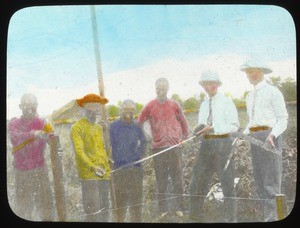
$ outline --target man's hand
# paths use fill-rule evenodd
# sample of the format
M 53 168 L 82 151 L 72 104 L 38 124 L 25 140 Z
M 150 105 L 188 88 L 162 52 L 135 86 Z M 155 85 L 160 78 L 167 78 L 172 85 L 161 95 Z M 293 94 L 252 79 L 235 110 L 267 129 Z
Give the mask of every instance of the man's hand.
M 273 148 L 275 148 L 274 139 L 275 141 L 275 136 L 273 134 L 269 134 L 267 138 L 266 139 L 266 143 L 270 144 Z
M 32 131 L 32 136 L 33 134 L 34 138 L 41 139 L 46 139 L 47 137 L 47 133 L 45 131 L 41 130 L 34 130 L 36 131 Z
M 244 139 L 238 139 L 236 143 L 237 147 L 243 147 L 247 145 L 247 141 Z
M 210 125 L 206 125 L 204 129 L 203 128 L 203 133 L 206 133 L 213 130 L 213 127 Z
M 213 127 L 210 125 L 204 125 L 202 124 L 198 126 L 194 129 L 194 135 L 200 135 L 204 133 L 209 133 L 207 132 L 212 131 Z
M 105 174 L 105 169 L 98 166 L 93 166 L 95 167 L 92 167 L 94 172 L 96 176 L 103 177 Z
M 205 126 L 204 124 L 201 124 L 197 126 L 193 129 L 193 134 L 196 135 L 201 134 L 199 132 L 203 130 Z

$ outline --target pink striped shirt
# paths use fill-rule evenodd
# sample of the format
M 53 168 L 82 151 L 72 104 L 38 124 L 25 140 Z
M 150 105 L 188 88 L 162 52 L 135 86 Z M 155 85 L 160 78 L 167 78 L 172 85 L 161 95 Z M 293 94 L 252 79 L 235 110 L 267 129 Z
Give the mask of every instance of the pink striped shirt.
M 13 153 L 14 159 L 13 163 L 15 168 L 19 170 L 31 170 L 43 166 L 45 163 L 44 154 L 43 154 L 46 144 L 47 139 L 35 139 L 26 145 Z M 33 135 L 29 131 L 36 130 L 43 130 L 46 123 L 42 118 L 36 117 L 32 120 L 26 119 L 22 117 L 20 118 L 12 118 L 8 125 L 8 130 L 12 145 L 15 147 L 19 145 L 29 139 L 33 139 Z

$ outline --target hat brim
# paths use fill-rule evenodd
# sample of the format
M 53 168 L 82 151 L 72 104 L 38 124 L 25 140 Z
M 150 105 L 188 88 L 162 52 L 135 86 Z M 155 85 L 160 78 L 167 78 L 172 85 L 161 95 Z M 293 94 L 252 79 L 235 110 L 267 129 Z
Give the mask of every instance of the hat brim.
M 214 82 L 218 83 L 219 86 L 223 85 L 222 84 L 222 82 L 218 81 L 211 81 L 209 82 Z M 208 81 L 199 81 L 199 84 L 202 86 L 204 86 L 203 83 Z
M 100 100 L 88 100 L 88 101 L 84 98 L 80 98 L 82 99 L 78 99 L 76 100 L 78 105 L 81 107 L 83 107 L 85 103 L 94 103 L 107 104 L 109 102 L 107 98 L 100 98 Z
M 249 69 L 260 69 L 264 74 L 268 74 L 273 72 L 271 69 L 262 67 L 243 67 L 242 66 L 241 71 L 245 71 L 244 72 Z

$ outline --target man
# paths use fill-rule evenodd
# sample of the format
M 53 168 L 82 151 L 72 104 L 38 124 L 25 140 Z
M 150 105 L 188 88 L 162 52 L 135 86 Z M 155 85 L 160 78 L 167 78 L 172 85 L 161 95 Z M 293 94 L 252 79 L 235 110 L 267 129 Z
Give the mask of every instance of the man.
M 276 150 L 278 154 L 273 154 L 260 147 L 251 144 L 251 150 L 253 169 L 254 178 L 258 194 L 261 199 L 266 199 L 264 207 L 264 221 L 273 221 L 277 220 L 275 200 L 275 195 L 281 192 L 282 153 L 282 133 L 286 130 L 287 126 L 288 115 L 285 104 L 284 98 L 281 92 L 275 87 L 267 83 L 263 76 L 273 71 L 263 63 L 256 60 L 249 60 L 241 66 L 241 71 L 245 72 L 249 81 L 253 86 L 253 90 L 249 92 L 246 98 L 246 102 L 248 118 L 249 121 L 244 132 L 245 134 L 249 134 L 253 137 L 269 144 Z
M 200 84 L 204 89 L 208 96 L 201 104 L 198 116 L 198 125 L 205 125 L 201 132 L 203 136 L 199 152 L 196 156 L 195 164 L 193 168 L 190 189 L 190 217 L 191 221 L 203 222 L 204 218 L 204 210 L 203 210 L 205 198 L 209 190 L 209 184 L 214 173 L 216 172 L 220 181 L 222 190 L 224 197 L 224 222 L 236 222 L 236 206 L 234 184 L 234 172 L 232 163 L 231 161 L 226 169 L 224 168 L 231 150 L 232 141 L 230 138 L 230 133 L 237 131 L 239 127 L 238 114 L 235 106 L 231 99 L 218 92 L 218 88 L 222 85 L 218 74 L 212 71 L 208 71 L 201 74 Z
M 177 144 L 188 137 L 188 124 L 185 116 L 179 104 L 175 101 L 167 98 L 167 93 L 169 89 L 169 84 L 167 79 L 163 78 L 160 78 L 155 82 L 157 98 L 149 102 L 142 110 L 138 118 L 138 123 L 142 125 L 145 121 L 149 120 L 150 127 L 153 140 L 152 145 L 152 153 L 157 153 L 161 151 Z M 167 196 L 171 196 L 167 194 L 168 184 L 168 178 L 170 177 L 174 192 L 175 200 L 177 199 L 177 208 L 175 204 L 170 207 L 174 208 L 178 216 L 183 216 L 184 207 L 183 192 L 182 158 L 181 149 L 180 147 L 174 147 L 168 151 L 157 156 L 153 157 L 154 167 L 156 179 L 156 183 L 158 192 L 158 211 L 161 217 L 165 217 L 170 209 L 168 205 Z
M 48 172 L 48 168 L 45 159 L 44 154 L 47 144 L 53 135 L 53 130 L 50 124 L 46 123 L 44 119 L 40 118 L 37 112 L 38 103 L 35 95 L 31 94 L 24 94 L 21 98 L 19 106 L 22 111 L 22 116 L 19 118 L 15 117 L 10 120 L 8 124 L 8 131 L 13 147 L 13 163 L 15 175 L 15 213 L 22 218 L 33 221 L 38 220 L 34 215 L 34 206 L 42 221 L 54 221 L 54 207 Z
M 110 127 L 110 136 L 112 152 L 112 156 L 114 163 L 114 170 L 117 170 L 113 173 L 116 196 L 117 218 L 117 222 L 123 222 L 125 219 L 127 207 L 129 205 L 130 222 L 141 222 L 142 220 L 143 183 L 143 170 L 141 164 L 139 163 L 134 164 L 134 162 L 139 161 L 143 155 L 145 147 L 145 137 L 143 132 L 139 125 L 134 120 L 136 109 L 136 105 L 133 101 L 128 99 L 122 103 L 120 112 L 121 116 L 120 118 L 112 123 Z
M 81 99 L 77 99 L 77 104 L 84 109 L 85 116 L 77 121 L 72 127 L 71 132 L 71 137 L 75 152 L 75 158 L 76 166 L 81 183 L 83 207 L 86 214 L 85 222 L 107 222 L 109 218 L 108 207 L 109 209 L 109 188 L 110 170 L 109 159 L 105 148 L 102 127 L 95 121 L 100 114 L 100 105 L 108 102 L 109 101 L 105 98 L 95 94 L 88 94 Z

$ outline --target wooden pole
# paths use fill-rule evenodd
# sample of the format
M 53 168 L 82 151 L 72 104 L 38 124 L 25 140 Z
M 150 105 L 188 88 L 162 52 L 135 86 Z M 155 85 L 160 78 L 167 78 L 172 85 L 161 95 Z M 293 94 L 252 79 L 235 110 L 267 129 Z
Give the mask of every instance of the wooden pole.
M 287 215 L 287 207 L 285 194 L 277 194 L 276 197 L 277 212 L 278 220 L 280 220 L 284 219 Z
M 66 219 L 66 211 L 65 196 L 65 192 L 63 182 L 64 178 L 63 177 L 63 171 L 62 166 L 61 155 L 58 153 L 60 148 L 59 136 L 54 136 L 54 137 L 50 142 L 50 157 L 52 165 L 52 170 L 54 186 L 56 208 L 59 221 L 65 221 Z
M 97 25 L 95 9 L 94 5 L 90 7 L 91 11 L 92 27 L 93 30 L 94 44 L 95 55 L 97 70 L 98 77 L 99 93 L 101 97 L 105 97 L 103 76 L 101 64 L 100 51 L 98 38 Z M 111 158 L 110 142 L 108 125 L 108 121 L 105 108 L 105 104 L 101 105 L 101 111 L 102 115 L 101 118 L 104 123 L 103 131 L 104 135 L 105 145 L 108 156 Z M 113 179 L 113 175 L 111 175 L 110 178 L 110 186 L 111 192 L 110 190 L 111 195 L 112 205 L 113 209 L 115 209 L 115 192 Z M 116 219 L 116 215 L 115 210 L 113 210 L 115 219 Z

